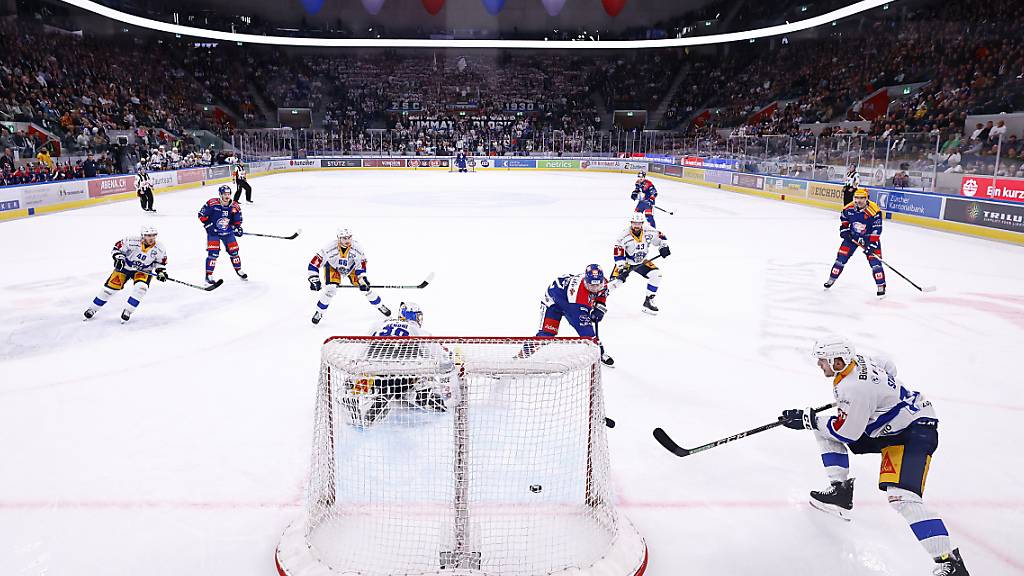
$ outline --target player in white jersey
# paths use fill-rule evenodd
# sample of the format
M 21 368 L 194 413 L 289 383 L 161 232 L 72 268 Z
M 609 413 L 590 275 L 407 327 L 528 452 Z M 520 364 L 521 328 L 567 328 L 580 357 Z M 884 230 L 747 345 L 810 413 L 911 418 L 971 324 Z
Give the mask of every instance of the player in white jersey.
M 114 264 L 114 269 L 101 291 L 84 313 L 86 320 L 91 319 L 97 312 L 99 308 L 105 305 L 114 292 L 122 290 L 130 279 L 134 282 L 133 290 L 121 315 L 122 322 L 127 322 L 144 297 L 154 276 L 161 281 L 166 281 L 167 252 L 162 244 L 157 241 L 157 228 L 150 226 L 143 226 L 139 235 L 126 237 L 115 244 L 111 253 Z
M 308 265 L 310 289 L 318 292 L 323 287 L 319 276 L 320 268 L 324 267 L 324 284 L 326 284 L 317 303 L 318 308 L 312 318 L 312 324 L 318 324 L 334 296 L 343 277 L 347 277 L 353 286 L 357 286 L 364 294 L 370 304 L 376 307 L 385 316 L 391 316 L 391 311 L 370 287 L 370 283 L 366 275 L 366 256 L 360 245 L 353 241 L 351 232 L 345 228 L 337 230 L 336 239 L 319 250 Z
M 853 478 L 849 477 L 849 452 L 856 454 L 881 453 L 881 460 L 878 487 L 887 494 L 889 503 L 908 523 L 915 536 L 937 564 L 933 574 L 937 576 L 968 576 L 958 550 L 953 548 L 944 522 L 924 505 L 922 496 L 932 456 L 938 445 L 938 421 L 932 404 L 918 392 L 908 390 L 895 377 L 896 367 L 886 359 L 876 359 L 856 353 L 852 344 L 838 336 L 826 336 L 815 343 L 812 353 L 824 375 L 831 379 L 838 408 L 836 416 L 819 415 L 812 409 L 784 411 L 780 419 L 787 428 L 813 430 L 821 452 L 822 463 L 831 482 L 829 490 L 810 492 L 812 507 L 846 518 L 853 505 Z
M 647 294 L 642 309 L 646 313 L 656 315 L 659 310 L 654 301 L 661 279 L 661 272 L 647 256 L 656 247 L 661 258 L 666 258 L 671 254 L 666 236 L 659 231 L 645 224 L 645 215 L 640 212 L 634 212 L 630 221 L 630 225 L 616 242 L 613 251 L 615 265 L 608 287 L 609 293 L 624 283 L 631 272 L 635 272 L 647 279 Z
M 431 336 L 428 332 L 422 329 L 423 311 L 417 304 L 403 302 L 400 306 L 400 316 L 379 322 L 370 332 L 370 336 L 396 338 L 371 342 L 365 352 L 367 372 L 363 377 L 346 383 L 341 402 L 348 409 L 352 424 L 361 427 L 367 427 L 382 420 L 395 404 L 406 404 L 425 411 L 446 412 L 453 397 L 457 397 L 457 388 L 455 380 L 458 376 L 455 359 L 451 352 L 438 343 L 413 340 L 401 340 L 397 338 Z M 423 376 L 389 375 L 387 367 L 389 363 L 401 364 L 403 370 L 413 373 L 422 372 Z

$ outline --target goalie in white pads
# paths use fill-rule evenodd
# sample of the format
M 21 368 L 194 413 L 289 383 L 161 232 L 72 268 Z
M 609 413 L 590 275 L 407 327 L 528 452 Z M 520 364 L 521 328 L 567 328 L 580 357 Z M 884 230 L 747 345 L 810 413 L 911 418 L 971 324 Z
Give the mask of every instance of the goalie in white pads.
M 932 456 L 938 445 L 938 421 L 932 404 L 919 393 L 905 388 L 896 378 L 895 365 L 880 358 L 867 357 L 856 353 L 852 344 L 839 336 L 826 336 L 815 343 L 812 353 L 824 375 L 832 380 L 838 411 L 836 416 L 817 415 L 812 408 L 785 410 L 779 420 L 788 428 L 813 430 L 821 451 L 822 463 L 831 482 L 829 490 L 810 492 L 812 507 L 846 518 L 853 505 L 853 478 L 849 477 L 849 452 L 856 454 L 881 453 L 878 487 L 887 494 L 890 505 L 906 520 L 915 536 L 937 564 L 934 570 L 935 576 L 968 576 L 958 550 L 953 548 L 944 522 L 923 503 L 922 496 Z
M 666 236 L 659 231 L 646 225 L 643 213 L 637 211 L 631 216 L 630 225 L 616 242 L 613 252 L 615 266 L 608 287 L 609 293 L 623 284 L 632 271 L 647 279 L 647 294 L 641 310 L 654 316 L 659 310 L 654 301 L 661 279 L 661 272 L 653 262 L 646 257 L 656 247 L 661 258 L 666 258 L 671 254 Z
M 100 292 L 84 313 L 85 319 L 91 319 L 101 307 L 105 305 L 114 292 L 122 290 L 130 279 L 134 284 L 133 290 L 121 315 L 122 322 L 127 322 L 148 291 L 151 280 L 154 276 L 161 281 L 166 281 L 167 252 L 162 244 L 157 241 L 157 229 L 152 226 L 143 226 L 139 235 L 126 237 L 115 244 L 111 252 L 114 268 Z
M 429 412 L 446 412 L 457 389 L 454 379 L 458 377 L 455 359 L 452 353 L 438 343 L 413 340 L 384 340 L 371 342 L 364 355 L 372 370 L 346 382 L 342 404 L 348 409 L 352 425 L 364 428 L 379 422 L 385 418 L 395 403 L 403 403 Z M 430 336 L 429 332 L 422 329 L 423 311 L 416 303 L 403 303 L 400 307 L 400 316 L 382 321 L 370 332 L 371 336 L 396 338 Z M 389 374 L 389 364 L 394 364 L 403 374 Z
M 366 275 L 366 256 L 361 246 L 353 241 L 351 232 L 345 227 L 337 231 L 335 240 L 323 247 L 311 260 L 308 266 L 310 290 L 317 291 L 323 290 L 317 304 L 318 309 L 312 317 L 312 324 L 318 324 L 334 296 L 343 277 L 347 277 L 353 286 L 357 286 L 364 294 L 368 302 L 375 307 L 385 316 L 391 316 L 391 311 L 370 287 L 370 283 Z M 324 280 L 322 284 L 319 276 L 321 267 L 324 267 Z

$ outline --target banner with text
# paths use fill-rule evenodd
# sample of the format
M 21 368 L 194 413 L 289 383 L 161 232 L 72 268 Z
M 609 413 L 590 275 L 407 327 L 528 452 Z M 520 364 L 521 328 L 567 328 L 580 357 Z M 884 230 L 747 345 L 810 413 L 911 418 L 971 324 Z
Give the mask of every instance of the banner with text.
M 552 169 L 580 169 L 580 160 L 537 160 L 537 168 Z
M 1024 179 L 996 178 L 968 175 L 963 177 L 960 191 L 960 195 L 982 199 L 986 198 L 1019 202 L 1024 202 Z
M 838 185 L 815 182 L 808 182 L 808 198 L 814 199 L 831 203 L 838 205 L 843 205 L 843 200 L 842 187 Z
M 978 200 L 964 200 L 953 198 L 947 198 L 943 219 L 951 221 L 1016 232 L 1024 232 L 1024 206 L 990 202 Z
M 893 212 L 939 219 L 942 209 L 942 198 L 938 196 L 889 190 L 869 189 L 871 199 L 878 203 L 883 210 Z

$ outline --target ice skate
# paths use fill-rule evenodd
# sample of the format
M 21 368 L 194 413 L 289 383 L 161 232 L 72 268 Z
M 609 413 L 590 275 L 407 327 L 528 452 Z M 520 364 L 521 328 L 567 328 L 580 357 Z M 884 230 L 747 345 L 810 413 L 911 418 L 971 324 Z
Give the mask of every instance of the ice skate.
M 652 294 L 647 296 L 643 304 L 642 311 L 646 313 L 652 315 L 656 315 L 659 311 L 659 309 L 654 303 L 655 294 Z
M 849 513 L 853 507 L 853 490 L 854 478 L 843 481 L 832 481 L 829 489 L 822 491 L 811 491 L 809 503 L 813 507 L 821 511 L 835 515 L 847 521 L 851 520 Z
M 88 320 L 94 317 L 98 310 L 96 307 L 88 307 L 84 312 L 85 321 L 86 320 Z
M 391 317 L 391 311 L 387 306 L 382 303 L 377 306 L 378 311 L 382 314 L 387 317 Z
M 959 549 L 953 549 L 950 554 L 934 559 L 937 565 L 933 570 L 933 576 L 970 576 L 959 553 Z
M 124 309 L 121 314 L 121 323 L 125 323 L 129 321 L 132 313 L 129 309 Z
M 246 281 L 248 280 L 248 275 L 243 272 L 239 269 L 235 271 L 237 272 L 236 273 L 241 280 Z
M 322 312 L 320 311 L 316 311 L 311 320 L 314 325 L 318 324 L 322 318 Z
M 885 298 L 886 294 L 886 286 L 884 285 L 878 285 L 876 294 L 878 298 Z
M 834 284 L 836 279 L 830 278 L 824 283 L 824 288 L 827 289 L 831 288 Z

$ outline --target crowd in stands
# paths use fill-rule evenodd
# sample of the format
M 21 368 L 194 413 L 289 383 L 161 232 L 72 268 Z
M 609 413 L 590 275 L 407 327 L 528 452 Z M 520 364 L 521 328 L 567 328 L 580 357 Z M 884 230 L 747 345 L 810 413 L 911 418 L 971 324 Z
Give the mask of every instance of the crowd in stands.
M 665 110 L 658 128 L 687 130 L 687 137 L 718 147 L 731 137 L 789 136 L 796 150 L 814 149 L 816 139 L 858 138 L 896 154 L 936 163 L 949 171 L 994 170 L 1016 175 L 1021 164 L 1020 134 L 973 136 L 962 133 L 969 114 L 1024 110 L 1024 45 L 1018 40 L 1023 17 L 1013 0 L 971 0 L 955 3 L 921 0 L 846 21 L 811 38 L 776 38 L 693 52 L 676 49 L 578 56 L 574 53 L 421 51 L 303 52 L 161 38 L 98 38 L 44 29 L 40 23 L 11 18 L 0 19 L 0 121 L 35 123 L 41 130 L 0 129 L 0 144 L 10 147 L 16 157 L 38 163 L 27 170 L 56 179 L 79 173 L 75 164 L 38 162 L 39 153 L 109 158 L 111 171 L 125 170 L 163 144 L 169 150 L 177 143 L 184 159 L 195 129 L 209 129 L 229 139 L 237 130 L 276 126 L 275 108 L 310 107 L 321 148 L 353 152 L 378 151 L 411 154 L 439 154 L 462 148 L 480 154 L 526 154 L 557 137 L 569 149 L 584 149 L 610 128 L 608 118 L 614 109 Z M 777 24 L 782 18 L 807 17 L 836 7 L 831 0 L 811 5 L 809 14 L 793 14 L 779 2 L 744 2 L 742 11 L 725 1 L 659 25 L 658 35 L 679 35 L 701 21 L 744 27 Z M 868 114 L 866 127 L 807 130 L 808 124 L 865 119 L 858 103 L 881 86 L 910 85 L 909 94 L 894 98 L 883 115 Z M 198 8 L 180 13 L 183 23 L 212 26 L 241 25 Z M 236 31 L 274 31 L 257 18 Z

